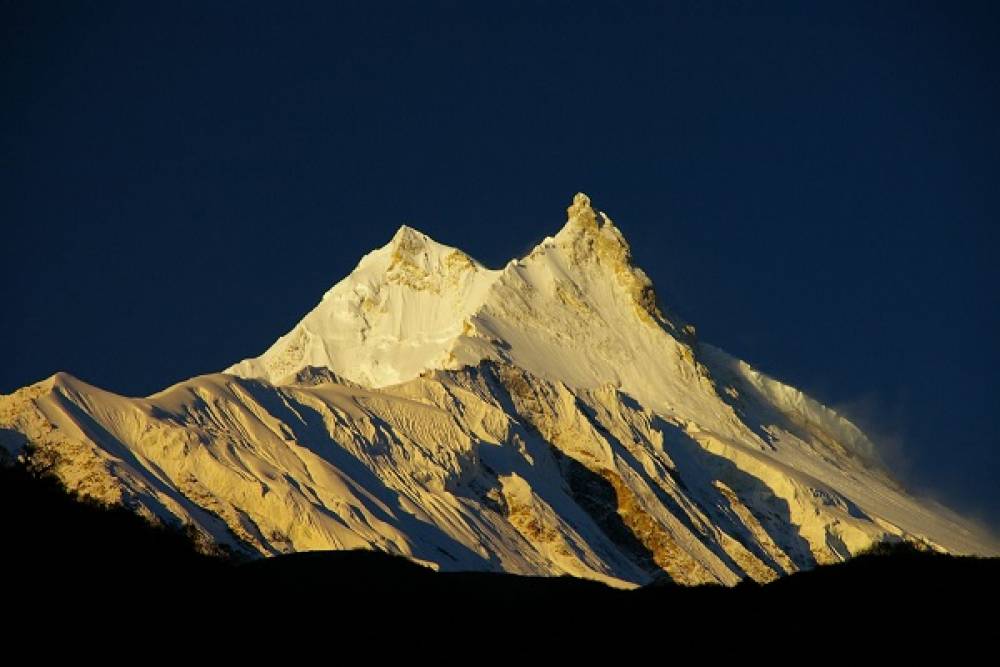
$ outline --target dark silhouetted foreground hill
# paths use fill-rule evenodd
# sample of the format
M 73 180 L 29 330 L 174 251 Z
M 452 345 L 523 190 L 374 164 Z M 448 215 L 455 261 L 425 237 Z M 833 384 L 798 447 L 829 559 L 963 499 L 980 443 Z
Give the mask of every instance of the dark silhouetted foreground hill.
M 659 619 L 697 613 L 751 615 L 764 610 L 821 609 L 825 612 L 848 610 L 860 613 L 889 608 L 896 614 L 954 613 L 996 603 L 1000 575 L 1000 560 L 942 555 L 920 551 L 906 545 L 884 545 L 847 562 L 789 576 L 765 586 L 745 582 L 735 587 L 653 585 L 634 591 L 619 591 L 598 583 L 571 578 L 531 577 L 484 573 L 437 573 L 399 557 L 364 551 L 308 552 L 243 563 L 225 555 L 203 555 L 185 532 L 151 525 L 127 509 L 82 502 L 64 491 L 56 480 L 31 473 L 19 466 L 0 466 L 0 522 L 4 559 L 6 604 L 47 600 L 55 606 L 80 606 L 93 610 L 142 608 L 146 614 L 181 608 L 189 613 L 229 613 L 246 608 L 297 608 L 304 599 L 338 610 L 424 610 L 432 607 L 456 610 L 519 608 L 542 614 L 557 610 L 611 614 L 655 613 Z

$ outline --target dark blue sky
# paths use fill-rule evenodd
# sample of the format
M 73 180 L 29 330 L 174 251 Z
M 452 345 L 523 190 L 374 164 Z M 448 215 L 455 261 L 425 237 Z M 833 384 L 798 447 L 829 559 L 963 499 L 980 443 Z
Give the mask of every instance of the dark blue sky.
M 1000 461 L 997 423 L 998 242 L 1000 127 L 1000 6 L 995 3 L 654 3 L 511 3 L 272 3 L 41 3 L 0 1 L 0 165 L 2 393 L 63 370 L 115 391 L 139 396 L 259 352 L 293 325 L 366 251 L 383 244 L 403 221 L 496 267 L 560 227 L 571 195 L 582 189 L 620 225 L 665 302 L 699 327 L 702 337 L 845 411 L 895 452 L 904 480 L 994 524 L 1000 523 Z

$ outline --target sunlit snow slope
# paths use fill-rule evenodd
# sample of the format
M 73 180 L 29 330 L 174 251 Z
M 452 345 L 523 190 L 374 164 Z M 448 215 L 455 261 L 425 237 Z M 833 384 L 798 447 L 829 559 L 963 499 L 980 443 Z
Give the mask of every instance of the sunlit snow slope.
M 109 502 L 122 503 L 153 519 L 190 524 L 206 536 L 239 551 L 267 555 L 301 550 L 367 548 L 402 554 L 435 567 L 581 576 L 626 586 L 665 576 L 682 583 L 756 581 L 848 557 L 878 540 L 908 540 L 956 553 L 996 553 L 996 546 L 944 508 L 909 497 L 880 465 L 876 448 L 853 424 L 798 391 L 697 340 L 693 327 L 662 311 L 647 276 L 632 264 L 628 245 L 618 229 L 577 194 L 564 227 L 525 256 L 494 271 L 406 226 L 386 246 L 367 255 L 303 320 L 259 357 L 240 362 L 223 373 L 198 377 L 141 400 L 119 397 L 62 373 L 0 399 L 0 449 L 50 466 L 72 489 Z

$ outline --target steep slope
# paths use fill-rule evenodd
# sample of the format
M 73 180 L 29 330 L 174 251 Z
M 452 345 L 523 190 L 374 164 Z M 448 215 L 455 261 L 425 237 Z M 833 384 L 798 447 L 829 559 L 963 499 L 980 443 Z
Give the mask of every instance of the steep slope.
M 258 358 L 245 360 L 225 371 L 246 377 L 256 377 L 279 383 L 305 368 L 328 368 L 341 377 L 364 386 L 380 387 L 411 379 L 427 368 L 439 368 L 450 344 L 460 334 L 463 321 L 482 299 L 499 272 L 488 270 L 459 250 L 438 243 L 414 229 L 403 225 L 386 246 L 366 255 L 351 274 L 328 291 L 318 306 Z
M 698 341 L 693 328 L 661 311 L 646 275 L 631 263 L 628 245 L 614 224 L 578 194 L 561 231 L 497 272 L 404 226 L 387 246 L 364 257 L 355 272 L 332 288 L 313 312 L 259 358 L 243 361 L 221 374 L 200 376 L 144 399 L 125 399 L 62 374 L 0 399 L 0 446 L 50 463 L 67 485 L 95 498 L 126 505 L 153 519 L 190 524 L 213 541 L 260 555 L 323 549 L 375 548 L 446 570 L 491 570 L 530 574 L 571 574 L 627 587 L 663 577 L 682 583 L 760 581 L 845 558 L 881 540 L 905 540 L 956 553 L 996 553 L 996 546 L 946 510 L 908 497 L 880 466 L 874 445 L 851 423 L 797 391 Z

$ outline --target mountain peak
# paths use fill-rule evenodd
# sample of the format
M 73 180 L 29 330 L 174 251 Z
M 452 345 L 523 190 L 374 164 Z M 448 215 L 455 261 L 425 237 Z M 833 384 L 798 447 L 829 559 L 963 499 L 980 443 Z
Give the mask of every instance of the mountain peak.
M 407 254 L 415 254 L 426 247 L 430 244 L 436 245 L 440 245 L 424 233 L 403 223 L 397 230 L 386 246 L 395 250 L 398 250 Z
M 596 214 L 591 205 L 591 200 L 586 194 L 579 192 L 574 196 L 573 201 L 567 209 L 567 225 L 585 231 L 597 231 L 598 227 L 596 219 Z
M 522 260 L 511 262 L 502 270 L 490 270 L 460 250 L 437 242 L 409 225 L 400 226 L 388 244 L 364 257 L 351 274 L 331 288 L 318 306 L 260 357 L 245 360 L 227 369 L 233 374 L 282 381 L 304 366 L 328 367 L 339 376 L 369 387 L 380 387 L 411 379 L 428 369 L 475 363 L 482 358 L 510 357 L 538 347 L 538 338 L 564 327 L 567 322 L 525 324 L 540 313 L 577 320 L 581 336 L 602 321 L 631 321 L 625 307 L 655 329 L 666 324 L 674 333 L 677 328 L 661 314 L 649 277 L 632 264 L 629 245 L 605 213 L 595 211 L 587 194 L 577 193 L 567 211 L 567 223 L 554 237 L 549 237 Z M 537 328 L 536 335 L 512 352 L 513 340 L 518 339 L 524 326 Z M 603 298 L 611 289 L 622 298 L 604 303 Z M 563 339 L 555 334 L 557 348 Z M 612 347 L 622 342 L 605 342 Z
M 629 250 L 628 244 L 621 233 L 608 216 L 603 212 L 596 212 L 592 206 L 590 198 L 585 193 L 577 193 L 567 210 L 567 220 L 564 226 L 557 235 L 555 239 L 568 243 L 576 243 L 580 240 L 584 240 L 586 247 L 599 250 L 610 251 L 616 255 L 623 254 L 627 255 Z
M 579 267 L 593 263 L 607 268 L 622 287 L 627 291 L 638 308 L 642 318 L 651 322 L 666 323 L 667 321 L 659 307 L 652 283 L 645 273 L 633 264 L 630 245 L 622 233 L 604 212 L 595 212 L 587 195 L 583 193 L 577 193 L 567 211 L 567 222 L 554 239 L 556 244 L 565 253 L 572 265 Z
M 907 540 L 936 549 L 995 554 L 994 542 L 959 524 L 945 510 L 910 499 L 875 463 L 875 448 L 853 424 L 800 392 L 697 340 L 676 320 L 659 315 L 649 278 L 631 263 L 628 244 L 609 219 L 579 193 L 569 207 L 566 227 L 527 256 L 494 271 L 404 225 L 385 246 L 369 253 L 296 326 L 260 356 L 242 361 L 226 371 L 252 383 L 224 375 L 202 375 L 141 400 L 117 396 L 63 374 L 0 398 L 0 458 L 19 457 L 50 468 L 74 492 L 172 523 L 188 524 L 215 542 L 249 554 L 362 548 L 398 554 L 444 569 L 490 569 L 529 575 L 576 575 L 632 587 L 663 577 L 680 584 L 762 582 L 820 563 L 840 561 L 878 542 Z
M 404 224 L 398 230 L 381 253 L 387 263 L 384 266 L 385 275 L 390 281 L 408 285 L 416 289 L 432 287 L 439 290 L 451 285 L 462 275 L 476 272 L 484 268 L 461 250 L 438 242 L 427 235 Z

